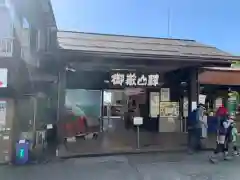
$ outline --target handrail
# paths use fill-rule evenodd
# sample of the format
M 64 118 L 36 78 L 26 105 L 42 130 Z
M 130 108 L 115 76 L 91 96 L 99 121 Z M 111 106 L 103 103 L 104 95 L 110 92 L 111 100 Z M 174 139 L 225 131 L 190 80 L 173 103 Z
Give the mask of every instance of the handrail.
M 13 52 L 13 38 L 0 38 L 0 56 L 5 56 L 9 57 L 7 56 L 12 56 Z

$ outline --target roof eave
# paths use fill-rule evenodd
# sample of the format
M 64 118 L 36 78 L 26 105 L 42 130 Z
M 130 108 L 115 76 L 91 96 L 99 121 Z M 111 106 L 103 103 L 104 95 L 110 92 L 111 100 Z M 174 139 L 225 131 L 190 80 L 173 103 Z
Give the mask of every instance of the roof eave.
M 211 63 L 227 64 L 231 64 L 231 62 L 238 60 L 240 57 L 229 56 L 229 57 L 224 56 L 222 57 L 203 56 L 189 55 L 173 55 L 153 54 L 149 54 L 129 53 L 109 52 L 92 51 L 80 50 L 63 49 L 59 49 L 60 51 L 60 53 L 76 53 L 76 55 L 81 56 L 86 56 L 84 55 L 92 56 L 96 56 L 111 57 L 136 59 L 137 58 L 141 59 L 164 60 L 172 60 L 191 61 L 197 61 L 205 63 Z

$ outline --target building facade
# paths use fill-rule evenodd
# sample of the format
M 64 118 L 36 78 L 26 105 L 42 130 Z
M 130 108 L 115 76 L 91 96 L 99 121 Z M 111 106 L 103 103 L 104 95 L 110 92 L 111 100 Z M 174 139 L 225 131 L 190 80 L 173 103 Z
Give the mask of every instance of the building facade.
M 142 136 L 145 144 L 157 144 L 160 148 L 163 141 L 157 141 L 162 132 L 167 133 L 170 138 L 175 134 L 177 138 L 183 132 L 181 120 L 184 110 L 183 97 L 188 96 L 188 111 L 192 110 L 198 103 L 199 86 L 198 81 L 199 68 L 206 66 L 229 66 L 231 62 L 239 59 L 215 48 L 204 45 L 192 40 L 138 37 L 111 35 L 58 31 L 51 5 L 50 0 L 9 0 L 6 5 L 0 6 L 0 22 L 5 26 L 0 32 L 0 69 L 7 70 L 7 87 L 0 88 L 0 95 L 2 102 L 6 106 L 5 111 L 6 122 L 3 128 L 3 140 L 7 145 L 1 148 L 2 161 L 10 161 L 13 157 L 14 143 L 20 138 L 28 138 L 35 142 L 35 137 L 38 131 L 41 131 L 46 124 L 51 123 L 58 125 L 60 141 L 67 137 L 76 136 L 85 137 L 80 142 L 78 150 L 82 153 L 111 152 L 135 148 L 135 132 L 132 121 L 132 116 L 143 116 L 143 132 L 156 132 L 156 139 L 146 133 Z M 116 90 L 122 94 L 104 101 L 104 92 L 114 96 Z M 96 133 L 101 137 L 94 142 L 85 140 L 91 139 L 91 133 Z M 153 138 L 157 142 L 151 142 Z
M 53 42 L 50 38 L 54 31 L 56 32 L 56 27 L 52 23 L 54 19 L 46 18 L 51 12 L 51 5 L 48 5 L 48 2 L 28 1 L 4 0 L 0 2 L 0 22 L 1 26 L 0 35 L 0 72 L 1 76 L 0 83 L 1 112 L 0 123 L 1 127 L 0 150 L 0 162 L 10 162 L 14 156 L 14 149 L 16 141 L 23 136 L 23 131 L 26 136 L 34 137 L 36 129 L 36 114 L 39 102 L 39 97 L 45 104 L 45 92 L 41 92 L 45 89 L 50 90 L 50 85 L 44 87 L 42 86 L 37 86 L 38 83 L 50 82 L 54 81 L 51 77 L 46 74 L 42 75 L 41 67 L 44 66 L 44 57 L 49 51 Z M 45 17 L 47 21 L 43 20 Z
M 99 139 L 94 141 L 83 139 L 76 140 L 77 148 L 71 151 L 85 154 L 89 154 L 125 151 L 136 149 L 136 128 L 133 123 L 133 116 L 139 116 L 143 117 L 143 123 L 141 126 L 141 148 L 158 148 L 172 149 L 182 147 L 186 140 L 184 132 L 182 117 L 186 116 L 185 109 L 190 112 L 197 107 L 199 94 L 198 74 L 201 67 L 210 66 L 229 66 L 231 61 L 236 60 L 237 58 L 215 48 L 204 45 L 192 40 L 139 37 L 75 32 L 66 32 L 62 31 L 57 34 L 59 45 L 59 51 L 58 56 L 62 66 L 59 70 L 60 75 L 59 82 L 59 106 L 60 112 L 58 120 L 60 124 L 61 138 L 75 136 L 75 135 L 88 138 L 89 134 L 96 133 L 99 135 Z M 188 99 L 187 107 L 185 107 L 184 99 Z M 105 98 L 103 94 L 109 94 L 110 98 Z

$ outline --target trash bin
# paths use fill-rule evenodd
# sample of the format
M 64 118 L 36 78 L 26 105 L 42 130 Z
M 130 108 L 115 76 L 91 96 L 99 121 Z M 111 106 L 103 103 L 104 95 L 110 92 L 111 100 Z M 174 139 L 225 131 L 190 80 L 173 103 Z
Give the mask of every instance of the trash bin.
M 29 159 L 29 143 L 25 140 L 21 140 L 17 143 L 16 144 L 16 161 L 15 163 L 19 165 L 22 165 L 27 163 Z

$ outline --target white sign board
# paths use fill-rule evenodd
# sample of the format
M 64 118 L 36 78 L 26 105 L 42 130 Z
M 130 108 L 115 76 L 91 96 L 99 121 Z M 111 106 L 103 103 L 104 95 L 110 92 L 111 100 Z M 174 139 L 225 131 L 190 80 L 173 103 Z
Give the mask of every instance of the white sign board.
M 203 104 L 204 105 L 206 100 L 206 96 L 207 95 L 199 94 L 199 104 Z
M 138 74 L 135 72 L 128 72 L 126 73 L 122 72 L 117 72 L 111 75 L 111 79 L 110 81 L 112 85 L 116 86 L 127 86 L 132 87 L 139 86 L 146 87 L 144 86 L 153 87 L 159 86 L 159 80 L 160 78 L 159 74 Z
M 197 109 L 197 102 L 193 101 L 192 104 L 192 111 L 196 109 Z
M 4 68 L 0 68 L 0 88 L 6 88 L 8 83 L 7 77 L 8 75 L 8 69 Z
M 137 95 L 145 93 L 144 89 L 140 88 L 125 88 L 125 91 L 124 91 L 127 96 Z
M 134 125 L 137 125 L 138 126 L 143 124 L 143 118 L 141 117 L 134 117 L 133 120 Z
M 53 129 L 53 125 L 51 124 L 47 124 L 47 129 Z

